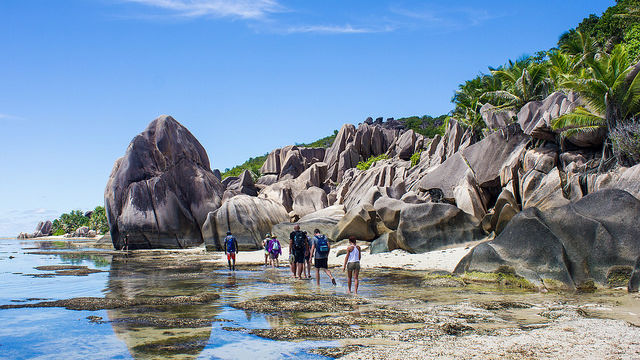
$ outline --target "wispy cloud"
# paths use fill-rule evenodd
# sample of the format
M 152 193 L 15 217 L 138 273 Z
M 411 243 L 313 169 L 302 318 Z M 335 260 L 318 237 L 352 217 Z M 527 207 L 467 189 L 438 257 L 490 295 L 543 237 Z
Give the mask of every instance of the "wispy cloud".
M 122 0 L 126 2 L 135 3 L 168 11 L 175 16 L 195 18 L 196 17 L 224 17 L 246 19 L 261 19 L 266 17 L 270 14 L 285 11 L 285 8 L 275 0 Z
M 454 7 L 444 8 L 433 6 L 411 9 L 392 6 L 389 11 L 394 14 L 402 17 L 419 21 L 413 25 L 416 27 L 437 27 L 445 29 L 460 29 L 478 25 L 492 19 L 502 17 L 503 15 L 489 13 L 488 10 L 472 8 L 458 8 Z
M 390 26 L 376 28 L 372 27 L 356 27 L 348 24 L 346 25 L 312 25 L 292 26 L 287 28 L 285 32 L 290 34 L 295 33 L 309 33 L 332 34 L 355 34 L 374 33 L 389 32 L 394 30 L 394 28 Z
M 22 118 L 18 116 L 2 113 L 0 113 L 0 120 L 21 120 Z

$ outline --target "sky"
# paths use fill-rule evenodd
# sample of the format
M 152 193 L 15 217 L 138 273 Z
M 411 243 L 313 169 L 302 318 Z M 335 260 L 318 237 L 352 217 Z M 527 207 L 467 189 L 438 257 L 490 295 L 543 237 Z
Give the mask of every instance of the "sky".
M 23 231 L 32 232 L 38 221 L 57 218 L 61 213 L 76 209 L 87 210 L 103 204 L 104 189 L 115 160 L 123 155 L 130 141 L 160 114 L 172 115 L 195 135 L 207 151 L 213 168 L 227 169 L 283 145 L 308 142 L 329 135 L 345 123 L 357 124 L 369 116 L 395 117 L 445 114 L 452 110 L 451 99 L 457 85 L 509 60 L 555 46 L 560 35 L 592 13 L 601 14 L 614 0 L 467 1 L 215 0 L 0 0 L 0 236 L 14 236 Z

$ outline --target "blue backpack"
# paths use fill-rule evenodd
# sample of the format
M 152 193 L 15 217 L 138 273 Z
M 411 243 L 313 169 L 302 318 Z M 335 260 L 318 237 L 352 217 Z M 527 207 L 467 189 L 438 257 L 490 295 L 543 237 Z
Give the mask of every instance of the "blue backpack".
M 322 236 L 316 236 L 317 242 L 317 251 L 321 253 L 325 254 L 329 252 L 329 245 L 327 239 L 325 235 L 320 235 Z
M 226 238 L 225 236 L 226 250 L 228 252 L 235 252 L 235 246 L 234 242 L 235 238 L 232 236 L 227 236 Z

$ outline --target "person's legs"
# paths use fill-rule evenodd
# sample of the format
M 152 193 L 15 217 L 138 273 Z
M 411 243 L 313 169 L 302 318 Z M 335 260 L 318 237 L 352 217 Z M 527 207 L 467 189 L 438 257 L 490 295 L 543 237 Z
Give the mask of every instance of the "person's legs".
M 347 270 L 348 290 L 348 294 L 351 294 L 352 276 L 352 270 Z
M 304 262 L 300 263 L 296 263 L 297 269 L 297 278 L 302 279 L 302 277 L 304 270 Z
M 359 278 L 359 273 L 360 269 L 358 268 L 354 270 L 354 275 L 353 273 L 354 279 L 354 288 L 356 296 L 358 294 Z
M 233 270 L 234 271 L 235 271 L 236 257 L 236 253 L 232 253 Z
M 227 258 L 228 262 L 229 270 L 231 270 L 231 254 L 229 253 L 227 253 Z
M 269 258 L 269 253 L 267 252 L 265 252 L 265 266 L 268 265 L 269 261 L 270 263 Z
M 322 269 L 324 270 L 324 271 L 331 280 L 333 285 L 335 286 L 336 284 L 335 278 L 333 277 L 331 271 L 327 268 Z
M 316 282 L 319 287 L 320 283 L 320 269 L 316 267 L 315 271 L 316 275 Z

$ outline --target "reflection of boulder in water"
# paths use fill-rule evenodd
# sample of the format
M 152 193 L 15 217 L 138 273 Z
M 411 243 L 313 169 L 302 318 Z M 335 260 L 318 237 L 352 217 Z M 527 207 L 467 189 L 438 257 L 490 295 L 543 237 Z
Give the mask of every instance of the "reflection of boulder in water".
M 106 311 L 116 336 L 126 343 L 133 358 L 138 359 L 195 359 L 209 341 L 213 318 L 219 311 L 216 303 L 191 303 L 187 302 L 183 305 L 140 306 Z M 202 266 L 161 261 L 152 263 L 139 261 L 122 257 L 114 257 L 109 276 L 107 298 L 114 297 L 123 298 L 189 296 L 197 296 L 211 291 L 209 274 L 203 270 Z

